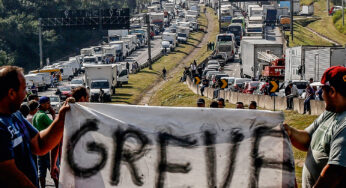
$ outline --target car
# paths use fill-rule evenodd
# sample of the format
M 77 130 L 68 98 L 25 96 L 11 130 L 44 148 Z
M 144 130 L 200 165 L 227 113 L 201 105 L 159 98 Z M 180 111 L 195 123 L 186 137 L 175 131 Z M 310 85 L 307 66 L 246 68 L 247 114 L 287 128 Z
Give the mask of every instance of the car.
M 207 64 L 210 65 L 220 65 L 219 61 L 217 60 L 209 60 Z
M 244 88 L 243 93 L 252 94 L 253 94 L 253 93 L 258 87 L 260 83 L 260 81 L 247 81 L 249 82 L 245 82 L 245 84 Z
M 207 69 L 214 69 L 219 70 L 220 66 L 215 64 L 211 64 L 207 66 Z
M 217 71 L 219 69 L 208 69 L 206 68 L 203 72 L 203 76 L 206 76 L 208 72 L 213 71 Z
M 243 84 L 248 81 L 251 81 L 251 79 L 247 78 L 235 78 L 233 85 L 231 87 L 231 91 L 237 92 L 239 91 L 241 92 L 243 88 Z
M 57 89 L 56 93 L 54 94 L 59 95 L 60 99 L 63 101 L 65 101 L 67 98 L 72 96 L 72 90 L 71 86 L 59 86 Z
M 50 101 L 51 106 L 55 112 L 56 113 L 58 113 L 60 109 L 61 105 L 61 101 L 59 96 L 55 95 L 51 95 L 50 97 L 49 95 Z
M 84 82 L 83 79 L 73 79 L 70 83 L 71 88 L 73 89 L 80 86 L 84 86 Z

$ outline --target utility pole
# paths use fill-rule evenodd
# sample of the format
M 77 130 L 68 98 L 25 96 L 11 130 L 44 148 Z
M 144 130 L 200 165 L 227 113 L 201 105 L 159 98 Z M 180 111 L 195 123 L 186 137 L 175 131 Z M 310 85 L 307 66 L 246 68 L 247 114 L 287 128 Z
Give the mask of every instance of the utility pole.
M 345 12 L 344 7 L 344 0 L 342 0 L 342 25 L 344 28 L 344 10 Z
M 221 0 L 219 0 L 218 4 L 218 8 L 219 10 L 218 9 L 219 19 L 219 31 L 221 34 Z
M 149 14 L 146 14 L 147 31 L 148 43 L 148 57 L 149 69 L 152 70 L 152 66 L 151 53 L 151 41 L 150 36 L 151 38 L 150 30 L 151 32 L 150 25 L 150 21 Z
M 39 18 L 39 47 L 40 63 L 40 68 L 44 67 L 43 66 L 43 58 L 42 43 L 42 33 L 41 22 L 41 18 Z
M 330 4 L 330 0 L 327 0 L 327 13 L 329 16 Z
M 294 38 L 293 29 L 293 0 L 290 0 L 290 30 L 291 36 L 292 42 Z

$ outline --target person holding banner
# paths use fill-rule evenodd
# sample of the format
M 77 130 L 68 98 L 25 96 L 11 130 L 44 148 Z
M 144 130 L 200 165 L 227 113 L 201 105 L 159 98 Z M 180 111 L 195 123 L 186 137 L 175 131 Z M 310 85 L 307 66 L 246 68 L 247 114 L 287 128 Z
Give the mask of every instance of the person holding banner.
M 41 156 L 46 154 L 56 146 L 57 146 L 62 138 L 66 113 L 70 108 L 67 102 L 63 104 L 59 112 L 59 115 L 48 128 L 41 132 L 39 132 L 26 120 L 23 117 L 18 110 L 26 95 L 26 83 L 23 73 L 23 69 L 15 66 L 4 66 L 0 68 L 0 150 L 0 183 L 1 187 L 38 187 L 38 178 L 36 165 L 32 154 L 39 155 Z
M 307 151 L 307 155 L 303 169 L 302 186 L 305 187 L 346 187 L 346 88 L 346 67 L 336 66 L 338 67 L 332 67 L 326 70 L 323 75 L 319 85 L 323 87 L 323 96 L 326 106 L 326 111 L 319 116 L 313 123 L 304 130 L 298 130 L 286 124 L 284 126 L 291 140 L 293 146 L 302 151 Z

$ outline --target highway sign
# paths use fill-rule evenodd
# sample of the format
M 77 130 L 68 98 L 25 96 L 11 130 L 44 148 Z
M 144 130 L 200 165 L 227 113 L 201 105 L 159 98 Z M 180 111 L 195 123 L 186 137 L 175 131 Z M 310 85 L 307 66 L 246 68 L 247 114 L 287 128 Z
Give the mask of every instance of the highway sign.
M 49 29 L 59 27 L 67 29 L 93 29 L 97 28 L 108 29 L 128 29 L 130 26 L 130 12 L 128 8 L 122 9 L 114 9 L 104 9 L 82 10 L 68 10 L 60 11 L 55 14 L 49 15 L 52 16 L 48 18 L 46 14 L 42 14 L 40 20 L 41 26 Z
M 277 81 L 270 81 L 270 93 L 274 93 L 279 91 L 279 85 Z
M 195 83 L 198 85 L 200 82 L 201 81 L 199 77 L 195 77 Z
M 228 81 L 227 80 L 221 79 L 222 84 L 221 88 L 223 89 L 227 87 L 228 85 Z

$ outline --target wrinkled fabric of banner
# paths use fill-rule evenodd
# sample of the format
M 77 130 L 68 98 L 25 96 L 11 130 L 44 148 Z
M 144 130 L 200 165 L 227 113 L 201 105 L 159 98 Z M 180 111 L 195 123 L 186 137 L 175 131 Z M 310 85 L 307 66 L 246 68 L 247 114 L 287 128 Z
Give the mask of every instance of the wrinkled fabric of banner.
M 63 188 L 72 188 L 137 187 L 198 188 L 233 187 L 295 187 L 294 159 L 289 139 L 284 130 L 282 124 L 284 118 L 282 112 L 251 110 L 196 108 L 137 106 L 89 103 L 71 104 L 71 110 L 66 114 L 62 158 L 59 186 Z

